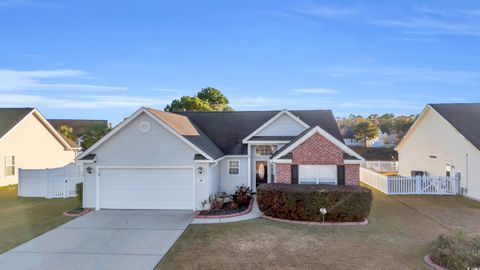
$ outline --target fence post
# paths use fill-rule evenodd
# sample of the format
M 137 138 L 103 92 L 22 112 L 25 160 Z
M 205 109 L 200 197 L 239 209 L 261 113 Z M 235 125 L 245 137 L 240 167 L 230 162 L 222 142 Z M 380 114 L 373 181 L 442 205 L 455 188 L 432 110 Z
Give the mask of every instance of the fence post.
M 388 175 L 386 178 L 386 194 L 390 194 L 390 178 Z
M 45 173 L 45 180 L 47 188 L 46 193 L 46 197 L 49 199 L 51 199 L 51 187 L 49 177 L 49 170 L 50 169 L 46 168 Z
M 415 179 L 416 194 L 422 194 L 423 192 L 422 193 L 422 189 L 423 175 L 422 177 L 418 176 L 417 176 L 413 179 Z

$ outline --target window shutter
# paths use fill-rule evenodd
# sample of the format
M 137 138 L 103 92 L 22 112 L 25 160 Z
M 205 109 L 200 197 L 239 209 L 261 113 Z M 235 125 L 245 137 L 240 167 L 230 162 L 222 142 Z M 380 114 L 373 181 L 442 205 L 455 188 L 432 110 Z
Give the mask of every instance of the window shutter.
M 343 165 L 338 165 L 337 168 L 337 185 L 345 185 L 345 166 Z
M 291 184 L 298 184 L 298 180 L 299 176 L 298 171 L 298 165 L 291 165 Z

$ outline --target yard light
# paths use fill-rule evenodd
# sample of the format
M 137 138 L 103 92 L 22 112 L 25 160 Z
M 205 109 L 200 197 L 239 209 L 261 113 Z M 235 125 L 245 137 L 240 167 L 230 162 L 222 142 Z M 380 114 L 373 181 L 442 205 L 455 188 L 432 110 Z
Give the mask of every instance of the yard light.
M 321 209 L 319 210 L 322 215 L 322 222 L 324 222 L 325 218 L 325 214 L 327 213 L 327 209 L 322 207 L 323 208 L 319 208 Z

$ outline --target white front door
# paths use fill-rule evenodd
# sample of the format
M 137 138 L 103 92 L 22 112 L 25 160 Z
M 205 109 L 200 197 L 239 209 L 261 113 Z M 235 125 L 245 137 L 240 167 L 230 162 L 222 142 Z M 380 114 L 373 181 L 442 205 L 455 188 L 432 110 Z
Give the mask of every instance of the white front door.
M 194 191 L 193 168 L 101 168 L 99 172 L 99 207 L 105 209 L 193 209 Z

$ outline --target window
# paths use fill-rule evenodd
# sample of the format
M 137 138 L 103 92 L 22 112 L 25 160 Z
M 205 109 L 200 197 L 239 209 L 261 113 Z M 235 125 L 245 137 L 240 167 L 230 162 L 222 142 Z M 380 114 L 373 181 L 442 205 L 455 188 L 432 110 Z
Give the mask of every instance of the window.
M 269 156 L 273 154 L 276 150 L 276 146 L 274 145 L 258 145 L 256 146 L 255 147 L 255 155 L 258 156 Z
M 13 156 L 6 156 L 5 159 L 5 168 L 6 176 L 10 176 L 15 175 L 15 156 L 11 155 Z
M 239 175 L 239 161 L 237 160 L 230 160 L 228 163 L 228 171 L 229 175 Z
M 334 165 L 299 165 L 299 184 L 330 184 L 337 185 L 337 167 Z

